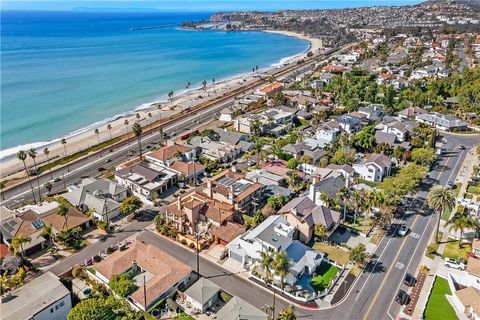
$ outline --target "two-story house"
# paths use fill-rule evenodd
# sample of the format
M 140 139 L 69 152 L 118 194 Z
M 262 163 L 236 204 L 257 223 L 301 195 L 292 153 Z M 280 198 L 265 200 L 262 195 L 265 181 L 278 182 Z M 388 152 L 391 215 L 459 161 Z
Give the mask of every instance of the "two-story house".
M 367 159 L 360 163 L 354 163 L 352 167 L 354 170 L 362 179 L 373 182 L 381 182 L 385 176 L 390 175 L 391 171 L 391 166 L 392 162 L 391 159 L 383 154 L 371 154 Z
M 208 197 L 224 203 L 227 203 L 234 206 L 235 210 L 239 211 L 243 213 L 248 213 L 257 208 L 264 201 L 263 192 L 266 186 L 246 179 L 244 175 L 227 169 L 203 183 L 203 192 Z

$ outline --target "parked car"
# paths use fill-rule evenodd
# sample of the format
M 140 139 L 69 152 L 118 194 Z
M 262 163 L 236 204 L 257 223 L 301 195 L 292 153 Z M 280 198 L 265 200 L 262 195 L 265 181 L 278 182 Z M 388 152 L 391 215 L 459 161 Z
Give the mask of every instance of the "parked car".
M 256 164 L 256 161 L 251 159 L 247 162 L 248 167 L 249 166 L 252 166 Z
M 407 305 L 410 301 L 410 296 L 403 290 L 399 290 L 396 297 L 396 301 L 401 305 Z
M 464 263 L 458 261 L 450 258 L 446 258 L 444 262 L 444 265 L 449 268 L 454 268 L 460 270 L 465 270 L 466 267 Z
M 450 180 L 447 184 L 447 188 L 452 189 L 454 187 L 454 183 L 451 181 Z
M 407 273 L 403 281 L 407 286 L 411 287 L 415 286 L 416 282 L 416 278 L 412 275 L 413 274 Z
M 105 160 L 105 163 L 108 163 L 112 161 L 113 160 L 109 158 Z
M 398 230 L 399 235 L 404 236 L 407 234 L 409 229 L 407 225 L 404 224 L 400 226 L 399 231 Z

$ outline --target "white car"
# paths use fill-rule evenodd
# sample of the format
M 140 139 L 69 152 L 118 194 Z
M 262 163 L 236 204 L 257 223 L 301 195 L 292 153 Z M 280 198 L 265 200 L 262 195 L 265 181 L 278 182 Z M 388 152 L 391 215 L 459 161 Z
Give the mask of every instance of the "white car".
M 454 268 L 460 270 L 465 270 L 466 267 L 465 264 L 462 263 L 450 258 L 446 258 L 444 262 L 444 265 L 449 268 Z
M 408 226 L 406 225 L 401 225 L 398 232 L 400 234 L 398 235 L 405 236 L 407 234 L 408 230 Z

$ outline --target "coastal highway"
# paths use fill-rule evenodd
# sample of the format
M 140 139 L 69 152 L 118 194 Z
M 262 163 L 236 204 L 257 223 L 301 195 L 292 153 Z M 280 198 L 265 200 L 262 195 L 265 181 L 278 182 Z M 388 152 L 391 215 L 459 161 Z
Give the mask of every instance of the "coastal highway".
M 346 49 L 354 44 L 349 44 L 343 47 L 311 58 L 307 58 L 303 63 L 284 66 L 272 69 L 264 73 L 264 77 L 252 83 L 246 85 L 224 96 L 203 103 L 198 106 L 192 108 L 188 113 L 175 115 L 164 123 L 156 126 L 152 129 L 144 130 L 142 142 L 144 147 L 160 140 L 160 135 L 157 128 L 161 126 L 165 133 L 169 134 L 173 132 L 180 133 L 195 127 L 193 121 L 200 123 L 204 123 L 213 118 L 216 113 L 222 109 L 233 104 L 236 97 L 243 94 L 251 92 L 267 83 L 270 76 L 280 79 L 286 78 L 297 73 L 298 71 L 314 65 L 317 61 L 322 60 L 334 53 Z M 61 190 L 66 186 L 79 181 L 83 177 L 97 175 L 96 169 L 100 167 L 110 167 L 128 160 L 128 153 L 130 149 L 137 148 L 132 145 L 136 143 L 135 138 L 131 137 L 128 141 L 122 141 L 103 150 L 103 159 L 100 152 L 94 153 L 87 157 L 73 161 L 69 166 L 52 170 L 52 175 L 48 172 L 42 173 L 38 179 L 40 185 L 41 193 L 47 192 L 42 186 L 54 178 L 60 178 L 62 181 L 55 182 L 52 191 L 54 193 Z M 6 205 L 10 205 L 27 200 L 33 200 L 28 181 L 24 181 L 3 191 L 1 204 Z M 37 177 L 31 177 L 35 192 L 37 198 L 38 196 Z M 111 159 L 111 162 L 105 163 L 105 159 Z M 114 152 L 108 152 L 111 148 Z

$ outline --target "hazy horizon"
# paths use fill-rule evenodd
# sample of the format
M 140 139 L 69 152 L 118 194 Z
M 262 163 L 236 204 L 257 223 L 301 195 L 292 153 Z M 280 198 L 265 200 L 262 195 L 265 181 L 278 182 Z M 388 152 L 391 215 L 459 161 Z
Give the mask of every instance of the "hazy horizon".
M 2 2 L 1 11 L 16 10 L 57 11 L 115 11 L 132 12 L 187 11 L 211 12 L 226 11 L 255 10 L 266 11 L 296 9 L 327 9 L 355 7 L 401 5 L 414 5 L 423 2 L 423 0 L 320 0 L 294 1 L 282 1 L 282 2 L 271 0 L 258 1 L 244 0 L 223 0 L 219 1 L 209 0 L 197 0 L 173 1 L 169 0 L 153 1 L 87 1 L 21 1 L 11 0 Z

